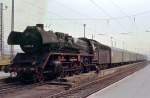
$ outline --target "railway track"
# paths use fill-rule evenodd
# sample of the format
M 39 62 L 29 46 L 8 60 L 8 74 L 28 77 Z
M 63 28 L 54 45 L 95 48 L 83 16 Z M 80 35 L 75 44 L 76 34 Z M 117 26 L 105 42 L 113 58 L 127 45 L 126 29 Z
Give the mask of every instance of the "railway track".
M 119 69 L 118 71 L 114 73 L 101 78 L 95 80 L 91 82 L 85 83 L 84 84 L 74 88 L 72 88 L 69 90 L 63 91 L 59 93 L 51 95 L 47 97 L 44 98 L 84 98 L 104 88 L 111 84 L 116 82 L 129 75 L 133 73 L 138 70 L 139 70 L 145 66 L 146 65 L 144 65 L 141 63 L 137 65 L 132 64 L 134 65 L 127 67 Z
M 28 84 L 23 84 L 19 82 L 6 83 L 4 80 L 4 79 L 0 81 L 0 98 L 3 96 L 5 96 L 7 94 L 19 91 L 20 90 L 25 90 L 32 89 L 36 87 L 48 84 L 49 85 L 56 85 L 60 86 L 60 85 L 67 89 L 71 87 L 71 84 L 70 83 L 62 82 L 57 80 L 56 82 L 56 80 L 48 81 L 40 83 Z
M 5 95 L 9 95 L 9 93 L 14 93 L 18 91 L 21 91 L 33 89 L 33 88 L 42 86 L 46 85 L 50 86 L 50 89 L 48 89 L 48 94 L 42 94 L 38 95 L 38 94 L 31 96 L 33 95 L 32 94 L 29 90 L 28 94 L 32 97 L 22 97 L 25 98 L 59 98 L 84 98 L 105 87 L 106 87 L 111 84 L 122 79 L 123 78 L 144 67 L 144 64 L 142 63 L 138 63 L 140 64 L 132 64 L 120 67 L 113 73 L 111 74 L 109 74 L 103 77 L 99 77 L 94 80 L 90 80 L 89 82 L 83 83 L 80 85 L 73 87 L 72 88 L 72 84 L 68 82 L 54 81 L 49 81 L 41 83 L 37 83 L 28 85 L 19 85 L 21 84 L 16 82 L 12 83 L 7 83 L 7 84 L 0 81 L 0 97 Z M 10 95 L 13 98 L 20 98 L 20 96 L 18 97 L 13 97 Z M 116 69 L 114 68 L 110 69 L 107 70 L 109 70 Z M 6 98 L 10 98 L 11 97 L 7 97 Z M 3 98 L 5 97 L 1 97 Z M 63 88 L 60 88 L 61 87 Z
M 34 86 L 38 86 L 39 84 L 23 85 L 19 82 L 15 82 L 13 83 L 0 83 L 0 96 L 2 96 L 8 93 L 11 93 L 16 91 L 25 89 L 29 88 L 33 88 Z

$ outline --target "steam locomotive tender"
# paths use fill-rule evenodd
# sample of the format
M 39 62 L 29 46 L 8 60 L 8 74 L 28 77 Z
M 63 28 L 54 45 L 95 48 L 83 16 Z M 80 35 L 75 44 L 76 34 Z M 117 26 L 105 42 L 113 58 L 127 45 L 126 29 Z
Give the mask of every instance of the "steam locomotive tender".
M 87 72 L 93 70 L 97 69 L 95 68 L 103 69 L 117 66 L 118 65 L 136 62 L 146 60 L 145 56 L 144 56 L 140 54 L 134 53 L 119 49 L 109 47 L 98 42 L 94 40 L 85 38 L 80 38 L 76 39 L 66 34 L 60 32 L 46 31 L 44 29 L 44 25 L 42 24 L 38 24 L 35 26 L 29 26 L 22 32 L 11 32 L 8 38 L 8 44 L 11 45 L 20 45 L 21 49 L 25 52 L 21 53 L 17 53 L 17 54 L 13 60 L 12 64 L 9 67 L 9 72 L 13 72 L 17 73 L 17 77 L 22 81 L 26 81 L 30 80 L 37 81 L 42 81 L 46 79 L 75 74 L 78 74 L 82 72 Z

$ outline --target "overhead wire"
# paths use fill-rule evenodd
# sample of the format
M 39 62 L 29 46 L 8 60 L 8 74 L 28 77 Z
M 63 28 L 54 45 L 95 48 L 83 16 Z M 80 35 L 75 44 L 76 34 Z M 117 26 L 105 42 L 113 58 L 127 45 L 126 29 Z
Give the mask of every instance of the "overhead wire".
M 135 25 L 135 28 L 139 29 L 139 27 L 138 24 L 136 23 L 136 17 L 135 16 L 131 16 L 127 14 L 118 4 L 115 3 L 113 0 L 109 0 L 111 2 L 111 4 L 113 4 L 122 13 L 131 20 L 132 17 L 133 22 L 132 21 L 130 22 L 131 23 L 131 25 Z M 134 24 L 133 24 L 134 23 Z
M 33 7 L 37 7 L 39 11 L 40 9 L 41 11 L 46 10 L 41 6 L 35 5 L 30 2 L 26 1 L 25 2 L 29 5 L 31 5 L 29 6 L 35 8 Z M 63 17 L 65 18 L 65 17 L 59 14 L 56 13 L 49 10 L 48 9 L 48 13 L 54 15 L 55 15 L 62 18 Z M 82 26 L 84 24 L 75 22 L 72 21 L 69 21 L 66 19 L 67 21 L 74 24 L 74 23 L 78 24 Z M 93 29 L 88 26 L 86 27 L 88 30 L 95 31 Z M 52 18 L 47 18 L 49 20 Z M 37 15 L 36 16 L 37 18 Z
M 94 0 L 89 0 L 93 5 L 104 13 L 110 18 L 113 18 L 104 8 L 99 5 L 101 4 L 97 4 Z M 113 20 L 117 22 L 115 23 L 118 23 L 120 27 L 126 31 L 127 31 L 125 27 L 117 20 Z M 109 20 L 109 19 L 108 18 L 108 20 Z
M 105 15 L 107 13 L 108 16 L 109 15 L 109 16 L 109 18 L 70 18 L 64 17 L 62 14 L 61 16 L 59 12 L 59 14 L 55 12 L 48 10 L 48 13 L 52 15 L 55 15 L 59 18 L 44 17 L 47 18 L 49 20 L 66 20 L 72 22 L 72 21 L 69 20 L 75 20 L 73 21 L 78 20 L 86 20 L 84 21 L 89 20 L 96 20 L 94 21 L 101 20 L 107 20 L 105 21 L 110 20 L 108 21 L 113 20 L 115 20 L 123 18 L 128 18 L 132 16 L 133 15 L 129 16 L 131 15 L 127 15 L 120 17 L 113 17 L 106 12 L 106 10 L 99 6 L 99 5 L 100 4 L 96 5 L 100 7 L 98 8 L 104 11 L 102 12 L 105 12 Z M 39 5 L 34 5 L 33 3 L 26 1 L 24 2 L 27 2 L 30 6 L 35 7 L 37 7 L 39 11 L 40 10 L 43 11 L 41 10 L 46 9 Z M 81 16 L 86 16 L 81 13 L 73 9 L 70 10 L 73 11 L 75 13 L 80 15 Z M 69 9 L 72 7 L 67 7 L 67 6 L 63 4 L 62 6 L 64 6 L 64 7 Z M 140 14 L 144 14 L 145 12 L 145 15 L 147 11 Z M 133 14 L 136 15 L 140 15 L 138 12 L 137 14 Z M 81 23 L 73 22 L 76 23 L 81 25 Z M 92 31 L 96 31 L 94 30 L 92 29 Z M 124 28 L 123 25 L 122 28 Z M 89 28 L 88 26 L 87 28 Z
M 108 18 L 73 18 L 71 17 L 67 18 L 63 18 L 62 19 L 63 16 L 52 11 L 48 10 L 48 12 L 53 14 L 54 15 L 61 17 L 62 18 L 53 18 L 50 19 L 57 20 L 115 20 L 125 18 L 130 18 L 135 17 L 140 15 L 149 14 L 150 14 L 150 10 L 149 10 L 142 12 L 129 15 L 124 11 L 121 9 L 120 8 L 115 2 L 115 5 L 113 0 L 113 4 L 117 7 L 119 8 L 119 10 L 125 14 L 125 16 L 115 17 L 111 16 L 111 19 L 110 17 Z M 68 8 L 76 13 L 80 15 L 84 15 L 79 12 L 75 10 L 70 7 L 68 7 L 61 3 L 57 1 L 54 1 L 62 5 L 66 8 Z M 95 3 L 97 7 L 99 6 L 100 9 L 104 11 L 103 12 L 107 13 L 106 12 L 104 9 Z M 33 4 L 30 2 L 25 1 L 26 3 L 30 3 L 31 7 L 32 6 L 35 4 Z M 39 9 L 40 7 L 40 11 L 41 9 L 45 9 L 40 6 L 38 6 L 36 5 Z M 89 0 L 92 1 L 94 0 Z M 108 16 L 108 13 L 107 14 Z
M 129 15 L 117 4 L 112 0 L 109 0 L 113 6 L 115 6 L 117 9 L 118 10 L 122 13 L 127 17 L 130 17 L 130 15 Z
M 59 2 L 56 0 L 55 0 L 55 4 L 56 3 L 65 8 L 68 10 L 70 10 L 70 11 L 75 13 L 81 16 L 87 17 L 89 15 L 86 15 L 82 13 L 81 13 L 78 11 L 74 9 L 69 6 L 64 4 L 64 3 Z
M 69 6 L 57 1 L 58 0 L 55 0 L 55 4 L 56 3 L 65 8 L 68 10 L 68 9 L 73 12 L 83 17 L 84 15 L 84 17 L 88 17 L 90 16 L 86 15 L 82 13 L 81 13 L 74 9 Z M 79 18 L 62 18 L 58 19 L 59 18 L 53 20 L 72 20 L 70 21 L 75 20 L 80 20 L 81 23 L 81 20 L 89 20 L 89 18 L 88 19 L 86 18 L 81 18 L 83 19 Z M 89 30 L 94 31 L 96 30 L 91 29 L 93 28 L 87 27 Z M 81 24 L 81 25 L 83 24 L 75 22 L 73 23 Z

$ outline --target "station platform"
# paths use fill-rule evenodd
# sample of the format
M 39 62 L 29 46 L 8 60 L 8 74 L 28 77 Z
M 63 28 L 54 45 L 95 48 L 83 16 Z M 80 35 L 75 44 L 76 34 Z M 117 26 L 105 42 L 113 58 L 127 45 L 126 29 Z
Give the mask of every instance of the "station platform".
M 87 97 L 88 98 L 150 98 L 150 65 L 147 65 L 146 67 L 140 70 L 125 78 L 105 88 Z

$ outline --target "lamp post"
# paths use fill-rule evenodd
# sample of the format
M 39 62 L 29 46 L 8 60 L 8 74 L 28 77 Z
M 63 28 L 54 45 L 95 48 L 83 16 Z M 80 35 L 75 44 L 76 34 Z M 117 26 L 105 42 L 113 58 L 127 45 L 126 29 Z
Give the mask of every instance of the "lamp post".
M 109 37 L 110 39 L 110 46 L 113 47 L 117 47 L 117 40 L 119 39 L 117 39 L 112 36 L 107 35 L 103 33 L 100 33 L 96 35 L 103 35 L 104 36 L 105 35 Z M 121 41 L 122 43 L 122 49 L 126 49 L 125 45 L 125 41 Z M 120 33 L 118 34 L 124 35 L 128 35 L 130 33 Z
M 125 43 L 125 41 L 122 41 L 122 49 L 125 50 L 126 50 Z M 119 33 L 122 35 L 128 35 L 130 33 Z
M 12 6 L 11 19 L 11 31 L 14 31 L 14 0 L 12 0 Z M 11 59 L 13 59 L 14 51 L 14 46 L 12 44 L 11 47 L 9 48 L 11 48 L 10 52 L 11 56 Z
M 94 36 L 92 33 L 92 41 L 94 37 Z
M 111 45 L 113 48 L 113 40 L 112 42 L 113 37 L 111 35 L 110 40 Z
M 123 40 L 122 45 L 123 50 L 125 50 L 125 44 Z
M 115 39 L 111 36 L 101 33 L 97 34 L 98 35 L 102 35 L 102 36 L 106 35 L 106 36 L 110 37 L 110 46 L 113 47 L 113 39 Z M 116 42 L 114 40 L 114 44 L 116 47 Z
M 86 24 L 83 24 L 84 30 L 84 39 L 85 37 L 85 30 Z
M 3 54 L 3 3 L 0 3 L 0 47 L 1 57 Z

